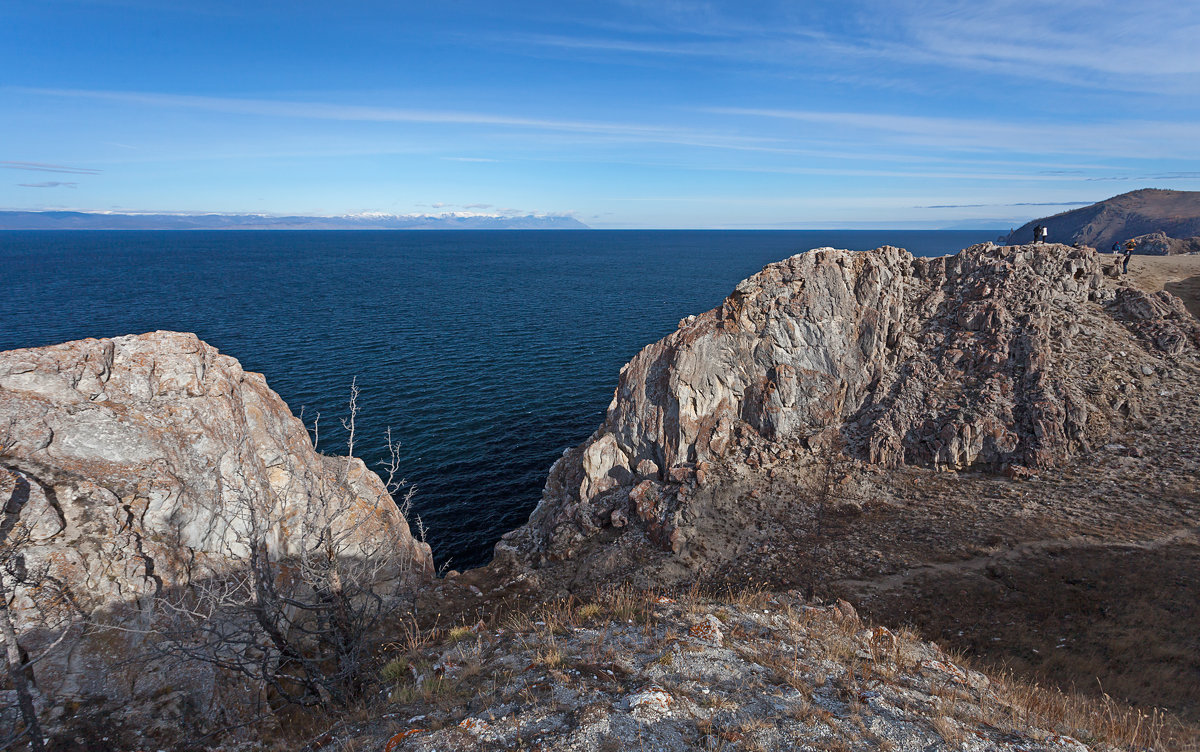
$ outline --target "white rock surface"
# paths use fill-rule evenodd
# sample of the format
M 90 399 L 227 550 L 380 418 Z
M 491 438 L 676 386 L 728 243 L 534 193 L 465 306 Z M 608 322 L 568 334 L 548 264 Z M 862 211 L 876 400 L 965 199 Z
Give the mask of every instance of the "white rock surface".
M 201 721 L 223 711 L 212 703 L 223 692 L 236 692 L 236 682 L 222 682 L 213 671 L 145 664 L 137 659 L 151 652 L 147 634 L 155 593 L 189 588 L 192 572 L 219 570 L 226 559 L 243 554 L 248 523 L 242 511 L 251 504 L 278 520 L 266 542 L 277 555 L 294 550 L 296 531 L 289 525 L 315 497 L 333 511 L 350 538 L 346 551 L 377 550 L 379 539 L 395 542 L 393 567 L 422 577 L 432 568 L 429 547 L 415 540 L 379 477 L 356 459 L 316 454 L 307 431 L 260 374 L 244 372 L 239 363 L 190 334 L 157 332 L 0 353 L 0 501 L 15 533 L 30 534 L 19 552 L 28 571 L 44 572 L 64 584 L 71 601 L 48 601 L 32 588 L 18 587 L 13 609 L 24 649 L 36 655 L 66 631 L 67 637 L 33 668 L 36 686 L 57 718 L 79 708 L 113 707 L 112 720 L 166 724 Z M 112 630 L 82 630 L 83 621 L 109 624 Z

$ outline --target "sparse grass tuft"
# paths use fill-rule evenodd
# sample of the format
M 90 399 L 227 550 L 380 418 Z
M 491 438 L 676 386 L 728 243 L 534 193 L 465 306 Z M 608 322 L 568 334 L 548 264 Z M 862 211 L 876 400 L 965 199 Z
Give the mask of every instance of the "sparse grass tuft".
M 411 678 L 411 673 L 409 670 L 409 660 L 401 658 L 392 660 L 386 663 L 380 671 L 380 679 L 384 682 L 390 684 L 397 684 L 402 682 Z
M 589 603 L 580 606 L 576 611 L 576 615 L 580 621 L 587 622 L 596 619 L 599 615 L 603 613 L 603 607 L 596 603 Z

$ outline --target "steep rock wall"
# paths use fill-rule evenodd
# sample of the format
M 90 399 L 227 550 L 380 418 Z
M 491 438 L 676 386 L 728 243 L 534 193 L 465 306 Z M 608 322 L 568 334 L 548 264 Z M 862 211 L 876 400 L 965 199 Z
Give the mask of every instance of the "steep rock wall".
M 260 374 L 244 372 L 239 363 L 190 334 L 157 332 L 0 353 L 0 506 L 4 507 L 6 542 L 25 576 L 64 587 L 16 587 L 12 609 L 25 650 L 32 655 L 51 650 L 34 668 L 35 685 L 56 720 L 92 703 L 112 705 L 122 713 L 167 724 L 213 720 L 231 708 L 217 708 L 219 674 L 194 667 L 149 668 L 143 659 L 152 654 L 152 602 L 156 593 L 186 591 L 200 571 L 209 574 L 242 557 L 254 535 L 249 509 L 262 516 L 266 546 L 280 558 L 295 551 L 305 515 L 323 514 L 342 539 L 345 556 L 387 554 L 386 566 L 398 577 L 424 578 L 432 567 L 429 547 L 415 539 L 380 478 L 357 459 L 317 454 L 307 431 Z

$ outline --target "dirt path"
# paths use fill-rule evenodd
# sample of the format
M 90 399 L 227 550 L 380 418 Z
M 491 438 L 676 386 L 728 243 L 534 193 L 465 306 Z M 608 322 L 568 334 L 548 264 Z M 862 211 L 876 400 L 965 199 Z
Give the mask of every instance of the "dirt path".
M 1072 550 L 1085 548 L 1090 549 L 1107 548 L 1149 551 L 1186 542 L 1200 545 L 1200 527 L 1186 527 L 1148 540 L 1118 541 L 1106 540 L 1093 536 L 1077 536 L 1024 542 L 993 554 L 963 560 L 916 566 L 888 576 L 869 580 L 847 579 L 832 583 L 833 589 L 866 595 L 902 588 L 914 580 L 920 578 L 985 572 L 999 564 L 1015 562 L 1022 559 L 1050 555 L 1058 556 L 1069 555 Z
M 1126 283 L 1148 292 L 1154 292 L 1165 289 L 1181 298 L 1190 312 L 1200 319 L 1200 255 L 1192 254 L 1179 256 L 1132 256 L 1129 273 L 1114 284 Z M 1112 259 L 1111 254 L 1105 254 L 1105 258 Z

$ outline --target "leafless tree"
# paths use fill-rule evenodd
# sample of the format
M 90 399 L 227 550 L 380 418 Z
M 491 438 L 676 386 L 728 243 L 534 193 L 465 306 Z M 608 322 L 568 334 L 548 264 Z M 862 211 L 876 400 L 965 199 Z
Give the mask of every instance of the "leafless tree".
M 408 539 L 397 539 L 394 524 L 400 514 L 411 511 L 411 487 L 400 497 L 399 507 L 392 497 L 406 487 L 397 476 L 400 455 L 389 429 L 385 492 L 362 477 L 368 470 L 354 457 L 358 388 L 353 384 L 348 418 L 343 422 L 347 435 L 347 458 L 320 457 L 322 467 L 276 466 L 268 469 L 245 462 L 237 471 L 242 489 L 267 489 L 259 497 L 238 499 L 236 505 L 224 505 L 219 525 L 225 550 L 194 570 L 189 586 L 179 593 L 164 593 L 159 602 L 164 647 L 170 654 L 197 660 L 242 677 L 281 700 L 304 706 L 346 707 L 360 696 L 373 656 L 374 638 L 383 626 L 408 609 L 423 572 L 423 561 Z M 417 519 L 415 527 L 423 538 L 423 528 Z
M 48 563 L 32 564 L 27 560 L 26 553 L 35 539 L 36 520 L 31 519 L 29 510 L 32 486 L 29 478 L 16 467 L 0 464 L 4 472 L 0 489 L 4 503 L 0 510 L 0 639 L 7 676 L 15 694 L 22 725 L 0 735 L 0 750 L 6 749 L 24 738 L 33 750 L 43 750 L 43 730 L 38 718 L 35 698 L 34 667 L 40 660 L 50 654 L 67 635 L 75 609 L 67 586 L 51 575 Z M 19 598 L 23 608 L 37 611 L 42 628 L 36 655 L 30 655 L 28 644 L 22 644 L 13 614 Z M 7 445 L 6 437 L 0 434 L 0 457 Z

